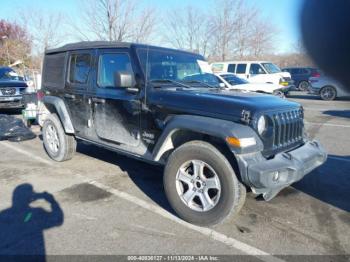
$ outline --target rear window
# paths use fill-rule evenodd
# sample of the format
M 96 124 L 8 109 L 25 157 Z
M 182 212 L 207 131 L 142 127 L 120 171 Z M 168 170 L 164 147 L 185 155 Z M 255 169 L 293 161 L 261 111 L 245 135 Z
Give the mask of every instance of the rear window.
M 64 88 L 65 80 L 65 64 L 66 54 L 64 53 L 59 53 L 57 54 L 50 54 L 45 56 L 43 70 L 43 87 L 50 88 L 55 88 L 62 89 Z
M 246 72 L 246 66 L 248 65 L 244 64 L 238 64 L 237 67 L 236 73 L 239 74 L 245 74 Z

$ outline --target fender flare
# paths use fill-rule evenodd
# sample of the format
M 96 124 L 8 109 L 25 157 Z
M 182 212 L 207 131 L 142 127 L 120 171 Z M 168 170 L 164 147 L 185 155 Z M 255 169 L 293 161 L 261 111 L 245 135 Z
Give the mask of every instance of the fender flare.
M 68 111 L 64 102 L 61 98 L 52 96 L 44 96 L 43 98 L 43 102 L 46 106 L 46 104 L 52 105 L 55 108 L 57 113 L 66 133 L 69 134 L 73 134 L 75 133 L 73 125 L 69 114 Z
M 229 146 L 232 152 L 239 154 L 261 151 L 263 149 L 263 145 L 260 139 L 252 128 L 248 126 L 230 121 L 208 117 L 188 115 L 177 115 L 170 119 L 158 140 L 152 154 L 152 160 L 159 161 L 162 155 L 168 150 L 174 148 L 172 139 L 172 135 L 178 131 L 185 130 L 215 137 L 220 139 L 227 144 L 226 139 L 228 137 L 245 138 L 254 137 L 256 141 L 256 145 L 245 148 L 238 148 Z

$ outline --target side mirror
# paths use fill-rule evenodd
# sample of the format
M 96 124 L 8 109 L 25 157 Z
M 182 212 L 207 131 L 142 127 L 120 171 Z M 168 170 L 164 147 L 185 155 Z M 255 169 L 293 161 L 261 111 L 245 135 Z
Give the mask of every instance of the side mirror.
M 220 83 L 219 86 L 221 88 L 225 88 L 227 86 L 223 83 Z
M 134 88 L 135 84 L 135 80 L 133 74 L 129 72 L 123 71 L 119 71 L 115 73 L 114 78 L 114 83 L 116 87 L 125 88 Z

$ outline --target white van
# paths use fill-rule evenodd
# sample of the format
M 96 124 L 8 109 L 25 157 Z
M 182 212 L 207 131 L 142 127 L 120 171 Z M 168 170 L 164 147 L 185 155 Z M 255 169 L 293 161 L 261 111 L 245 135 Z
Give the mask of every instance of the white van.
M 211 64 L 212 71 L 215 73 L 220 73 L 227 72 L 236 74 L 239 77 L 245 79 L 251 83 L 269 83 L 276 84 L 289 89 L 294 87 L 291 77 L 290 73 L 286 72 L 282 72 L 280 68 L 276 65 L 270 62 L 266 61 L 229 61 L 227 62 L 216 62 Z

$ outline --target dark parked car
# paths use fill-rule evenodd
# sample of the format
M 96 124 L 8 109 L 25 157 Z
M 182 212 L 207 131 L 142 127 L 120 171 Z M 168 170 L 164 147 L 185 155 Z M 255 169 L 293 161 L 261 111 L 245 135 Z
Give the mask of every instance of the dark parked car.
M 299 104 L 264 94 L 229 91 L 223 90 L 213 76 L 208 73 L 208 65 L 201 55 L 177 50 L 137 44 L 110 42 L 84 42 L 68 45 L 46 52 L 43 67 L 43 102 L 46 108 L 42 111 L 44 118 L 42 131 L 44 146 L 49 156 L 56 161 L 63 161 L 73 158 L 77 140 L 82 140 L 153 164 L 164 165 L 164 188 L 170 204 L 180 217 L 192 223 L 203 225 L 217 224 L 231 215 L 237 214 L 245 201 L 246 186 L 267 200 L 272 199 L 280 190 L 301 179 L 308 173 L 326 161 L 327 154 L 318 142 L 309 140 L 305 135 L 302 108 Z
M 24 106 L 22 97 L 26 91 L 27 85 L 24 81 L 22 77 L 18 76 L 18 74 L 12 69 L 8 67 L 0 67 L 0 108 L 21 108 Z
M 293 67 L 291 68 L 286 68 L 282 69 L 282 71 L 287 72 L 289 72 L 294 83 L 298 90 L 302 91 L 306 91 L 309 90 L 309 78 L 312 77 L 320 77 L 321 73 L 318 69 L 310 67 Z

